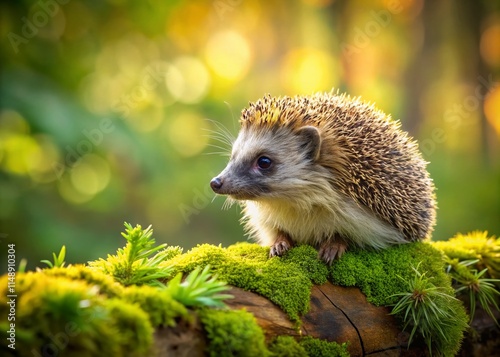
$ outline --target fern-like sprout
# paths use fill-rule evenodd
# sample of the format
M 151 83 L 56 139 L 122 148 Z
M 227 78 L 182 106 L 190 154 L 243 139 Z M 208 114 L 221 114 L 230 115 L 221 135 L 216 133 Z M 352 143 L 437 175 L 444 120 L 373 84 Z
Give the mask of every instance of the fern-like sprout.
M 112 276 L 119 282 L 124 285 L 140 285 L 145 284 L 157 286 L 163 286 L 158 280 L 168 277 L 173 269 L 168 266 L 160 266 L 160 263 L 170 258 L 172 254 L 172 250 L 168 248 L 166 244 L 155 246 L 155 241 L 152 237 L 153 232 L 150 226 L 144 230 L 139 224 L 134 227 L 125 222 L 126 232 L 121 234 L 127 241 L 125 247 L 118 249 L 116 255 L 108 255 L 107 260 L 101 259 L 89 263 L 90 266 Z M 179 248 L 173 247 L 174 250 Z
M 66 249 L 64 245 L 63 245 L 58 255 L 55 254 L 57 253 L 52 253 L 53 255 L 53 264 L 51 261 L 47 260 L 41 260 L 41 264 L 42 263 L 46 264 L 49 268 L 60 267 L 60 268 L 64 267 L 65 263 L 65 259 Z
M 425 272 L 421 273 L 418 269 L 420 264 L 416 268 L 412 268 L 415 273 L 413 279 L 407 281 L 408 291 L 393 295 L 400 298 L 393 308 L 391 314 L 402 316 L 404 323 L 404 331 L 409 325 L 412 328 L 409 339 L 408 345 L 410 346 L 417 332 L 425 341 L 431 355 L 433 346 L 440 351 L 440 341 L 444 341 L 449 342 L 449 338 L 443 330 L 443 327 L 458 323 L 457 322 L 449 302 L 453 300 L 458 300 L 453 296 L 449 295 L 443 288 L 437 287 L 431 282 L 432 278 L 427 277 Z
M 468 292 L 470 304 L 469 310 L 470 320 L 471 322 L 474 318 L 476 307 L 476 302 L 479 302 L 480 305 L 496 323 L 498 326 L 498 322 L 494 315 L 491 307 L 493 307 L 497 310 L 500 310 L 497 301 L 500 293 L 496 288 L 495 283 L 500 283 L 500 279 L 496 279 L 482 278 L 488 270 L 487 268 L 480 271 L 471 267 L 477 266 L 479 259 L 471 260 L 458 261 L 458 259 L 447 259 L 448 266 L 447 271 L 457 283 L 456 293 Z
M 217 280 L 217 276 L 213 276 L 209 271 L 211 266 L 207 265 L 201 272 L 199 267 L 192 271 L 182 283 L 182 273 L 177 274 L 174 278 L 167 283 L 166 289 L 174 299 L 186 306 L 197 307 L 203 306 L 214 307 L 224 307 L 223 299 L 231 298 L 234 296 L 227 294 L 222 294 L 220 293 L 229 289 L 225 282 L 219 281 Z

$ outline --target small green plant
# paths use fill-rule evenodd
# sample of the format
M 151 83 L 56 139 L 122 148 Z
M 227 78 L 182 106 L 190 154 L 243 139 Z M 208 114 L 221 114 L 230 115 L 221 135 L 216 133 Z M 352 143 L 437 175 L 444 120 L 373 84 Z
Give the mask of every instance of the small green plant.
M 65 259 L 66 249 L 64 245 L 63 245 L 58 255 L 54 253 L 52 253 L 54 262 L 52 263 L 51 261 L 47 260 L 41 260 L 41 264 L 42 263 L 46 264 L 49 268 L 53 268 L 56 267 L 60 268 L 64 267 L 65 263 Z
M 476 300 L 498 325 L 498 322 L 495 317 L 491 308 L 491 306 L 499 310 L 497 300 L 500 295 L 500 292 L 495 288 L 495 283 L 500 283 L 500 279 L 495 279 L 483 278 L 488 269 L 486 268 L 480 271 L 473 268 L 478 263 L 479 259 L 459 261 L 458 259 L 453 259 L 447 258 L 448 265 L 447 270 L 450 275 L 456 282 L 456 293 L 468 293 L 469 300 L 470 304 L 469 309 L 470 321 L 472 322 L 475 314 L 476 306 Z
M 223 300 L 228 298 L 232 298 L 234 296 L 227 294 L 221 294 L 219 293 L 229 289 L 225 282 L 217 281 L 217 276 L 213 276 L 209 271 L 210 267 L 208 264 L 201 272 L 199 267 L 192 271 L 182 283 L 182 273 L 178 273 L 174 278 L 167 283 L 166 290 L 171 294 L 172 298 L 186 306 L 201 307 L 199 306 L 220 307 L 225 307 Z
M 150 225 L 145 231 L 139 224 L 134 228 L 129 224 L 125 222 L 126 232 L 121 235 L 127 240 L 126 247 L 118 249 L 116 255 L 108 255 L 107 260 L 101 259 L 89 263 L 90 266 L 114 277 L 117 281 L 126 286 L 131 285 L 140 285 L 145 284 L 159 286 L 164 285 L 158 280 L 168 277 L 173 269 L 168 266 L 160 266 L 160 263 L 168 259 L 172 256 L 172 249 L 166 248 L 166 244 L 155 246 L 155 241 L 152 237 L 153 232 Z
M 432 278 L 427 277 L 425 272 L 421 273 L 418 269 L 420 264 L 416 268 L 412 268 L 415 273 L 414 278 L 407 282 L 408 291 L 404 292 L 393 295 L 393 296 L 400 297 L 399 301 L 395 304 L 391 314 L 402 316 L 404 323 L 404 331 L 408 326 L 412 327 L 408 345 L 411 344 L 416 334 L 420 335 L 424 340 L 429 349 L 430 355 L 435 350 L 439 353 L 443 350 L 442 345 L 450 342 L 450 337 L 444 331 L 443 327 L 453 324 L 464 324 L 459 328 L 465 328 L 466 324 L 455 316 L 453 305 L 451 302 L 458 300 L 444 289 L 436 286 L 431 282 Z
M 458 234 L 446 241 L 441 241 L 431 242 L 434 247 L 444 252 L 447 257 L 461 261 L 468 260 L 478 260 L 475 268 L 481 271 L 486 268 L 488 269 L 486 276 L 492 278 L 500 278 L 500 239 L 489 235 L 488 232 L 475 231 L 465 234 Z

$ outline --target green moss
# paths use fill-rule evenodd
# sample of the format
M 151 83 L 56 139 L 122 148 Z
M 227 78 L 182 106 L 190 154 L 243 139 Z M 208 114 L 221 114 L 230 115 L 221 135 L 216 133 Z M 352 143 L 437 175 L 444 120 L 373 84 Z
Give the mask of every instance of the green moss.
M 269 356 L 269 352 L 266 347 L 263 331 L 258 325 L 253 315 L 243 310 L 236 310 L 232 311 L 222 310 L 210 310 L 206 310 L 200 311 L 199 315 L 209 341 L 207 349 L 207 353 L 211 356 L 217 357 L 244 356 L 252 357 L 257 356 Z
M 449 258 L 461 261 L 468 260 L 477 260 L 479 261 L 475 264 L 478 271 L 488 268 L 487 275 L 493 278 L 500 278 L 500 239 L 493 236 L 489 236 L 487 232 L 476 231 L 466 234 L 458 234 L 447 241 L 431 242 L 434 247 L 444 252 Z
M 328 273 L 328 268 L 323 262 L 318 259 L 318 251 L 311 246 L 306 245 L 302 245 L 296 247 L 288 252 L 283 258 L 283 263 L 292 263 L 297 265 L 307 276 L 311 280 L 313 284 L 319 285 L 323 284 L 327 281 Z
M 347 343 L 340 344 L 310 337 L 304 337 L 300 342 L 300 344 L 305 350 L 310 357 L 349 357 L 350 355 L 347 349 Z
M 380 251 L 355 250 L 345 253 L 340 260 L 335 261 L 330 270 L 331 280 L 334 284 L 345 286 L 357 286 L 367 297 L 368 301 L 376 305 L 383 305 L 388 306 L 394 304 L 398 299 L 392 295 L 405 291 L 407 282 L 414 276 L 413 268 L 420 264 L 420 270 L 432 277 L 434 285 L 445 288 L 448 293 L 453 294 L 450 279 L 444 271 L 444 264 L 442 253 L 426 243 L 413 243 L 396 246 Z
M 147 355 L 151 348 L 153 341 L 153 336 L 154 330 L 150 323 L 148 314 L 141 309 L 138 305 L 114 298 L 105 300 L 104 306 L 108 315 L 108 323 L 115 329 L 117 338 L 119 341 L 119 353 L 116 355 L 125 356 L 143 356 Z
M 95 285 L 99 288 L 99 292 L 104 294 L 110 297 L 119 296 L 123 293 L 123 287 L 110 276 L 83 265 L 77 264 L 79 265 L 73 265 L 63 268 L 56 267 L 49 269 L 44 269 L 39 272 L 45 275 L 57 277 L 65 277 L 72 280 L 82 280 L 91 285 Z
M 113 302 L 99 293 L 99 289 L 94 285 L 81 280 L 74 280 L 61 276 L 53 276 L 30 272 L 28 273 L 17 273 L 16 280 L 17 305 L 16 314 L 16 351 L 21 355 L 32 355 L 32 351 L 36 351 L 42 355 L 100 356 L 105 355 L 121 355 L 124 350 L 129 354 L 138 355 L 150 348 L 152 336 L 152 329 L 146 314 L 136 306 L 125 302 Z M 2 321 L 7 321 L 7 277 L 3 276 L 0 280 L 1 294 L 0 317 Z M 134 334 L 138 335 L 133 345 L 121 337 L 127 334 Z M 119 303 L 124 304 L 122 309 L 116 307 Z M 8 344 L 5 338 L 0 344 Z
M 124 286 L 115 282 L 112 277 L 89 267 L 78 265 L 65 268 L 44 269 L 36 273 L 19 273 L 16 282 L 19 315 L 16 327 L 19 345 L 28 353 L 33 349 L 43 354 L 44 348 L 56 346 L 44 352 L 77 355 L 147 355 L 152 344 L 153 328 L 159 326 L 174 326 L 177 320 L 189 318 L 186 307 L 174 300 L 168 291 L 147 286 Z M 317 258 L 317 251 L 309 246 L 297 246 L 282 257 L 268 258 L 269 248 L 247 243 L 239 243 L 226 248 L 206 244 L 198 246 L 183 254 L 180 248 L 165 249 L 160 255 L 162 262 L 150 261 L 153 268 L 172 277 L 179 273 L 188 273 L 199 267 L 211 266 L 212 271 L 229 284 L 261 294 L 282 308 L 293 321 L 300 321 L 298 317 L 308 311 L 312 284 L 324 284 L 329 278 L 334 284 L 359 287 L 371 302 L 377 305 L 392 306 L 398 299 L 396 295 L 409 289 L 406 283 L 411 279 L 417 266 L 431 279 L 433 284 L 447 294 L 453 294 L 449 277 L 444 273 L 443 253 L 426 243 L 412 243 L 378 251 L 352 250 L 329 267 Z M 262 331 L 251 314 L 245 311 L 206 310 L 200 310 L 199 315 L 210 341 L 207 353 L 216 356 L 264 356 L 273 354 L 277 356 L 347 356 L 346 346 L 305 337 L 298 342 L 289 336 L 278 337 L 267 350 Z M 449 356 L 456 352 L 463 334 L 463 327 L 453 321 L 443 321 L 444 338 L 440 343 L 439 352 Z M 7 276 L 0 278 L 0 321 L 6 321 L 7 307 L 6 300 Z M 444 300 L 438 304 L 450 303 L 455 322 L 468 319 L 460 302 Z M 145 272 L 139 280 L 152 278 Z
M 308 336 L 301 338 L 298 342 L 293 336 L 278 336 L 269 347 L 269 349 L 273 357 L 349 357 L 350 355 L 347 348 L 347 343 L 339 344 L 335 342 L 330 342 Z
M 442 252 L 436 249 L 430 244 L 421 242 L 392 247 L 388 249 L 376 252 L 357 250 L 345 253 L 341 259 L 335 262 L 331 268 L 331 279 L 334 284 L 349 286 L 355 286 L 361 289 L 369 301 L 376 305 L 391 306 L 398 302 L 398 294 L 405 292 L 411 295 L 414 291 L 408 291 L 408 282 L 414 280 L 415 272 L 412 268 L 418 267 L 418 271 L 425 274 L 433 285 L 442 293 L 453 297 L 455 292 L 451 285 L 451 278 L 445 273 L 444 264 L 444 258 Z M 428 317 L 440 320 L 438 324 L 442 332 L 432 331 L 434 350 L 441 354 L 448 355 L 454 355 L 459 349 L 468 318 L 462 303 L 455 299 L 446 299 L 438 296 L 434 301 L 437 307 L 450 312 L 448 319 L 440 316 Z M 403 322 L 404 318 L 404 311 L 396 316 Z M 426 326 L 419 326 L 423 330 L 427 331 Z M 425 324 L 425 320 L 419 323 Z
M 298 320 L 300 314 L 307 312 L 309 305 L 310 290 L 312 286 L 311 277 L 318 281 L 325 281 L 327 272 L 323 263 L 316 259 L 317 252 L 312 253 L 314 249 L 309 247 L 298 247 L 289 253 L 290 258 L 268 258 L 269 248 L 261 247 L 255 244 L 239 243 L 228 248 L 224 248 L 205 244 L 196 247 L 191 250 L 164 263 L 173 267 L 175 271 L 189 272 L 199 266 L 211 265 L 215 273 L 228 284 L 259 293 L 278 305 L 289 315 L 292 320 Z
M 183 250 L 184 249 L 178 246 L 169 246 L 160 251 L 161 256 L 166 260 L 171 259 L 174 257 L 179 255 L 182 254 Z
M 447 300 L 443 301 L 439 301 L 436 303 L 442 306 L 442 302 L 448 304 L 447 309 L 454 312 L 453 318 L 449 319 L 441 319 L 442 328 L 444 332 L 444 336 L 440 334 L 437 334 L 433 337 L 436 339 L 434 346 L 438 352 L 446 356 L 456 356 L 460 349 L 461 343 L 464 337 L 464 332 L 465 328 L 468 324 L 469 318 L 464 308 L 463 303 L 459 300 L 454 300 L 452 301 Z
M 138 304 L 144 311 L 148 313 L 151 324 L 156 327 L 161 325 L 166 326 L 175 326 L 175 319 L 180 318 L 187 318 L 188 314 L 186 307 L 174 300 L 172 298 L 165 290 L 147 286 L 130 286 L 125 289 L 122 298 L 126 301 Z
M 269 347 L 269 349 L 273 357 L 308 357 L 308 354 L 304 348 L 298 343 L 294 337 L 290 336 L 282 335 L 284 336 L 278 336 Z

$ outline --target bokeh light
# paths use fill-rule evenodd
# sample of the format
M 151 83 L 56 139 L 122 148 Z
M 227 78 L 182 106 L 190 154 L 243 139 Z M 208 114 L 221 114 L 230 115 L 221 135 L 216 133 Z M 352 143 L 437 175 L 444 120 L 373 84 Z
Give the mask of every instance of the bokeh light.
M 500 20 L 497 20 L 483 31 L 480 42 L 480 52 L 482 57 L 487 64 L 493 67 L 500 67 Z
M 82 248 L 67 257 L 80 262 L 96 258 L 97 251 L 111 252 L 124 245 L 118 232 L 126 221 L 154 227 L 156 242 L 180 245 L 187 249 L 198 243 L 213 242 L 225 245 L 245 239 L 237 205 L 228 211 L 220 211 L 224 198 L 215 199 L 208 183 L 226 165 L 231 144 L 218 142 L 214 137 L 237 136 L 241 109 L 264 95 L 294 95 L 337 90 L 372 103 L 395 118 L 418 141 L 436 186 L 439 211 L 433 239 L 445 239 L 456 233 L 479 229 L 500 235 L 498 180 L 500 176 L 500 8 L 493 2 L 436 2 L 420 0 L 314 0 L 261 2 L 243 1 L 177 1 L 129 2 L 121 0 L 104 0 L 97 3 L 74 0 L 59 4 L 59 10 L 30 35 L 23 34 L 23 18 L 31 19 L 44 2 L 9 1 L 0 3 L 0 34 L 4 37 L 0 73 L 0 233 L 7 233 L 19 242 L 19 256 L 27 256 L 31 268 L 72 239 Z M 22 35 L 21 42 L 13 43 L 12 34 Z
M 198 59 L 194 57 L 184 56 L 176 59 L 172 62 L 172 66 L 169 70 L 166 76 L 166 84 L 169 91 L 175 99 L 183 103 L 191 104 L 196 103 L 203 99 L 207 93 L 211 82 L 210 76 L 204 64 Z
M 496 132 L 498 137 L 500 137 L 500 84 L 497 84 L 491 91 L 485 99 L 484 108 L 484 112 L 487 119 L 490 125 L 494 128 Z
M 285 57 L 281 71 L 281 76 L 284 86 L 289 93 L 300 94 L 309 94 L 321 91 L 329 91 L 333 88 L 337 87 L 339 82 L 339 64 L 333 57 L 325 51 L 312 48 L 301 48 L 290 51 Z
M 207 126 L 207 122 L 195 112 L 182 112 L 169 119 L 165 131 L 174 149 L 183 157 L 188 157 L 197 155 L 203 151 L 209 141 L 207 132 L 202 129 Z
M 212 36 L 207 45 L 206 52 L 207 63 L 217 76 L 228 81 L 237 81 L 242 79 L 247 73 L 249 69 L 251 60 L 251 50 L 249 44 L 245 38 L 236 32 L 232 31 L 223 31 Z

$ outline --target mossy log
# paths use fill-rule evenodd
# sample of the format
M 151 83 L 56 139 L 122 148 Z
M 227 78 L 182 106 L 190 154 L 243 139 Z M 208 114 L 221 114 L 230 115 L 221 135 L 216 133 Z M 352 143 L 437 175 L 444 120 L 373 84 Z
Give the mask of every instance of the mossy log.
M 15 346 L 15 355 L 74 355 L 97 356 L 103 355 L 160 356 L 311 356 L 427 356 L 431 347 L 434 355 L 453 356 L 497 356 L 500 348 L 500 330 L 492 318 L 479 308 L 467 334 L 468 317 L 463 303 L 453 298 L 455 293 L 450 275 L 445 273 L 443 253 L 426 242 L 390 247 L 381 251 L 351 250 L 329 267 L 318 259 L 316 250 L 309 246 L 298 246 L 288 251 L 286 255 L 269 259 L 269 248 L 247 243 L 239 243 L 226 248 L 206 244 L 198 246 L 185 253 L 178 247 L 169 247 L 161 253 L 162 260 L 151 274 L 167 271 L 170 278 L 162 281 L 166 285 L 160 289 L 148 285 L 122 284 L 124 260 L 128 260 L 121 249 L 117 255 L 84 265 L 38 269 L 34 272 L 19 272 L 15 275 L 16 309 L 15 331 L 0 344 L 0 354 L 12 353 Z M 447 313 L 426 313 L 426 320 L 435 319 L 433 325 L 421 325 L 420 320 L 407 325 L 406 332 L 402 332 L 405 310 L 395 309 L 395 317 L 389 313 L 400 297 L 426 293 L 430 289 L 439 290 L 439 294 L 429 295 L 435 308 Z M 10 275 L 2 275 L 0 279 L 0 327 L 6 331 L 15 328 L 5 323 L 13 308 L 7 300 Z M 205 282 L 204 288 L 225 287 L 227 282 L 232 298 L 224 294 L 199 295 L 199 284 Z M 408 349 L 408 332 L 413 327 L 416 332 Z M 415 279 L 427 279 L 425 287 L 416 287 Z M 197 279 L 210 268 L 210 280 Z M 179 290 L 182 275 L 189 284 Z M 131 277 L 137 280 L 144 271 L 138 270 Z M 134 233 L 148 238 L 139 226 Z M 222 299 L 230 308 L 223 308 Z M 498 321 L 499 311 L 493 311 Z
M 425 345 L 413 343 L 408 350 L 408 333 L 401 331 L 398 322 L 390 313 L 390 309 L 386 307 L 377 307 L 367 301 L 366 297 L 358 288 L 337 286 L 329 283 L 312 287 L 309 313 L 302 316 L 300 326 L 293 323 L 281 309 L 263 296 L 233 286 L 229 292 L 235 298 L 225 301 L 231 309 L 244 309 L 253 314 L 263 331 L 268 342 L 281 335 L 297 337 L 309 336 L 339 343 L 348 342 L 348 349 L 351 356 L 423 356 L 427 353 Z M 156 348 L 160 355 L 191 356 L 205 356 L 206 338 L 198 321 L 190 325 L 183 324 L 172 328 L 158 330 L 155 336 Z
M 387 307 L 378 307 L 368 302 L 364 294 L 358 288 L 336 286 L 330 283 L 312 287 L 310 311 L 302 317 L 300 328 L 296 326 L 280 308 L 262 296 L 233 286 L 229 292 L 235 297 L 226 303 L 232 309 L 244 309 L 253 314 L 264 332 L 267 342 L 272 341 L 275 337 L 284 335 L 296 337 L 309 336 L 339 343 L 348 342 L 348 349 L 351 356 L 369 356 L 373 357 L 390 356 L 424 356 L 429 354 L 424 343 L 414 343 L 408 348 L 408 333 L 400 330 L 400 326 Z M 192 323 L 181 323 L 174 327 L 158 329 L 155 334 L 155 345 L 157 354 L 180 357 L 201 357 L 206 356 L 207 339 L 199 320 L 195 318 Z M 500 347 L 500 327 L 479 307 L 472 325 L 475 334 L 468 334 L 458 356 L 477 357 L 495 356 Z M 500 313 L 495 311 L 496 318 L 500 318 Z
M 268 300 L 256 294 L 235 287 L 230 291 L 236 298 L 226 301 L 229 306 L 237 309 L 244 308 L 253 314 L 264 331 L 267 340 L 271 340 L 280 335 L 309 336 L 339 343 L 348 342 L 348 350 L 352 356 L 421 356 L 425 353 L 422 346 L 414 346 L 408 351 L 408 334 L 401 331 L 397 322 L 390 313 L 390 309 L 385 307 L 377 307 L 368 302 L 364 294 L 358 288 L 337 286 L 327 282 L 326 284 L 312 287 L 309 313 L 301 317 L 301 324 L 298 328 L 292 323 L 284 312 Z

